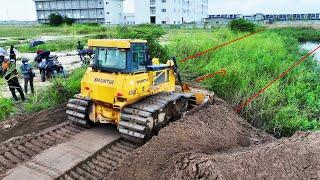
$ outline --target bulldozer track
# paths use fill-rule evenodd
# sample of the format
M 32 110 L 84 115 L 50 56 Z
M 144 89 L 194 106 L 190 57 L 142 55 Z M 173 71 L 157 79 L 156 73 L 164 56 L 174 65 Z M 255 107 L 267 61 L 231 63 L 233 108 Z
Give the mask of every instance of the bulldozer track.
M 102 179 L 108 176 L 112 170 L 118 166 L 128 154 L 138 147 L 137 145 L 125 140 L 122 138 L 110 144 L 103 148 L 94 155 L 90 157 L 84 161 L 80 163 L 62 175 L 55 179 L 60 180 L 85 179 Z
M 160 93 L 156 95 L 150 96 L 145 98 L 141 101 L 128 106 L 124 108 L 124 111 L 121 115 L 121 119 L 119 123 L 119 131 L 121 136 L 132 141 L 138 142 L 142 142 L 151 138 L 151 136 L 155 133 L 160 129 L 165 126 L 170 122 L 180 118 L 184 112 L 186 112 L 191 104 L 186 102 L 192 99 L 192 94 L 182 93 Z M 186 100 L 185 105 L 180 106 L 176 104 L 182 104 L 183 100 Z
M 22 163 L 29 160 L 33 157 L 47 149 L 58 144 L 69 140 L 73 136 L 85 130 L 85 128 L 75 125 L 70 122 L 65 122 L 55 126 L 47 129 L 41 132 L 13 138 L 0 144 L 0 176 L 10 169 L 14 168 L 17 164 Z

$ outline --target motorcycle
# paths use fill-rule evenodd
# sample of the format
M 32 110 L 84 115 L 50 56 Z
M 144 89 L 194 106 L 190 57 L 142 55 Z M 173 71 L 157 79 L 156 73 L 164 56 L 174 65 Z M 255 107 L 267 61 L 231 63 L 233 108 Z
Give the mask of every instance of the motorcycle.
M 35 59 L 36 62 L 40 72 L 42 82 L 45 82 L 46 79 L 51 78 L 57 77 L 57 76 L 66 78 L 66 72 L 63 67 L 61 63 L 58 61 L 58 57 L 56 56 L 52 56 L 49 51 L 48 51 L 37 55 Z M 41 63 L 40 61 L 41 59 Z
M 89 66 L 91 62 L 94 58 L 94 51 L 91 49 L 85 49 L 80 51 L 79 50 L 78 54 L 80 57 L 81 63 L 82 61 L 82 66 L 84 67 Z

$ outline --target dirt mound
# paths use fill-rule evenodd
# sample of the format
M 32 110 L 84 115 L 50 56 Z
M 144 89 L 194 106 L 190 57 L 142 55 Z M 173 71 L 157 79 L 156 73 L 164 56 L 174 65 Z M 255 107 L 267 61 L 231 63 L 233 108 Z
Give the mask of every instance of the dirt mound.
M 242 151 L 231 153 L 223 153 L 215 155 L 208 155 L 189 153 L 176 156 L 177 160 L 175 161 L 171 161 L 172 165 L 163 170 L 168 178 L 173 179 L 255 179 L 320 179 L 320 133 L 301 133 L 289 139 L 277 141 Z
M 0 142 L 3 142 L 13 137 L 19 136 L 31 133 L 38 132 L 49 127 L 56 125 L 66 120 L 67 120 L 67 118 L 65 112 L 65 108 L 66 106 L 67 105 L 63 104 L 57 107 L 39 112 L 26 115 L 22 115 L 14 117 L 8 120 L 1 122 L 0 123 Z
M 191 114 L 176 122 L 172 123 L 167 127 L 160 131 L 159 135 L 155 137 L 145 145 L 137 150 L 125 160 L 123 164 L 111 175 L 110 179 L 167 179 L 169 174 L 174 173 L 174 168 L 167 169 L 179 162 L 176 156 L 181 153 L 194 153 L 213 154 L 236 148 L 260 144 L 266 142 L 270 142 L 275 139 L 271 136 L 257 130 L 240 118 L 227 104 L 220 100 L 214 105 Z

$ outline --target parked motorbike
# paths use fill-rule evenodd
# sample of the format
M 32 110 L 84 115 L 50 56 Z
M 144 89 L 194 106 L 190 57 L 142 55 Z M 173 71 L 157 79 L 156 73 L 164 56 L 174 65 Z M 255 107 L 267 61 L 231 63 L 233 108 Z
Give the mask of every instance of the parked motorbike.
M 91 49 L 85 49 L 80 51 L 79 50 L 78 54 L 80 57 L 82 64 L 82 66 L 89 66 L 91 62 L 94 58 L 94 51 Z
M 36 63 L 37 62 L 41 77 L 42 82 L 46 82 L 44 81 L 49 78 L 60 77 L 66 77 L 66 72 L 63 67 L 61 63 L 58 61 L 58 57 L 56 56 L 51 56 L 49 51 L 48 51 L 37 55 L 35 59 Z M 41 59 L 41 63 L 40 61 Z

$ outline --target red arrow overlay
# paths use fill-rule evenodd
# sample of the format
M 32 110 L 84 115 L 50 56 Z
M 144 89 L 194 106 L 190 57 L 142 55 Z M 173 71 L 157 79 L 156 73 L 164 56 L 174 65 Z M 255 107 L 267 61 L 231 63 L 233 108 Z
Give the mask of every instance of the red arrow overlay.
M 243 108 L 249 104 L 255 99 L 263 93 L 272 85 L 277 81 L 283 78 L 291 71 L 296 67 L 298 66 L 304 61 L 311 55 L 315 52 L 320 49 L 320 46 L 318 46 L 318 47 L 311 51 L 300 59 L 300 60 L 295 63 L 291 66 L 284 72 L 281 74 L 267 85 L 263 88 L 257 93 L 252 96 L 247 100 L 243 103 L 234 109 L 235 111 L 239 113 Z
M 233 43 L 246 38 L 258 33 L 263 32 L 261 31 L 266 31 L 264 29 L 257 31 L 244 36 L 237 39 L 231 41 L 214 47 L 198 53 L 194 55 L 187 57 L 179 61 L 182 62 L 187 62 L 185 61 L 189 60 L 199 57 L 212 51 L 214 51 L 220 48 Z
M 227 73 L 227 71 L 223 69 L 218 72 L 213 73 L 205 75 L 200 77 L 195 80 L 197 83 L 203 82 L 205 80 L 209 78 L 211 78 L 219 74 L 222 74 L 220 75 L 225 76 Z

